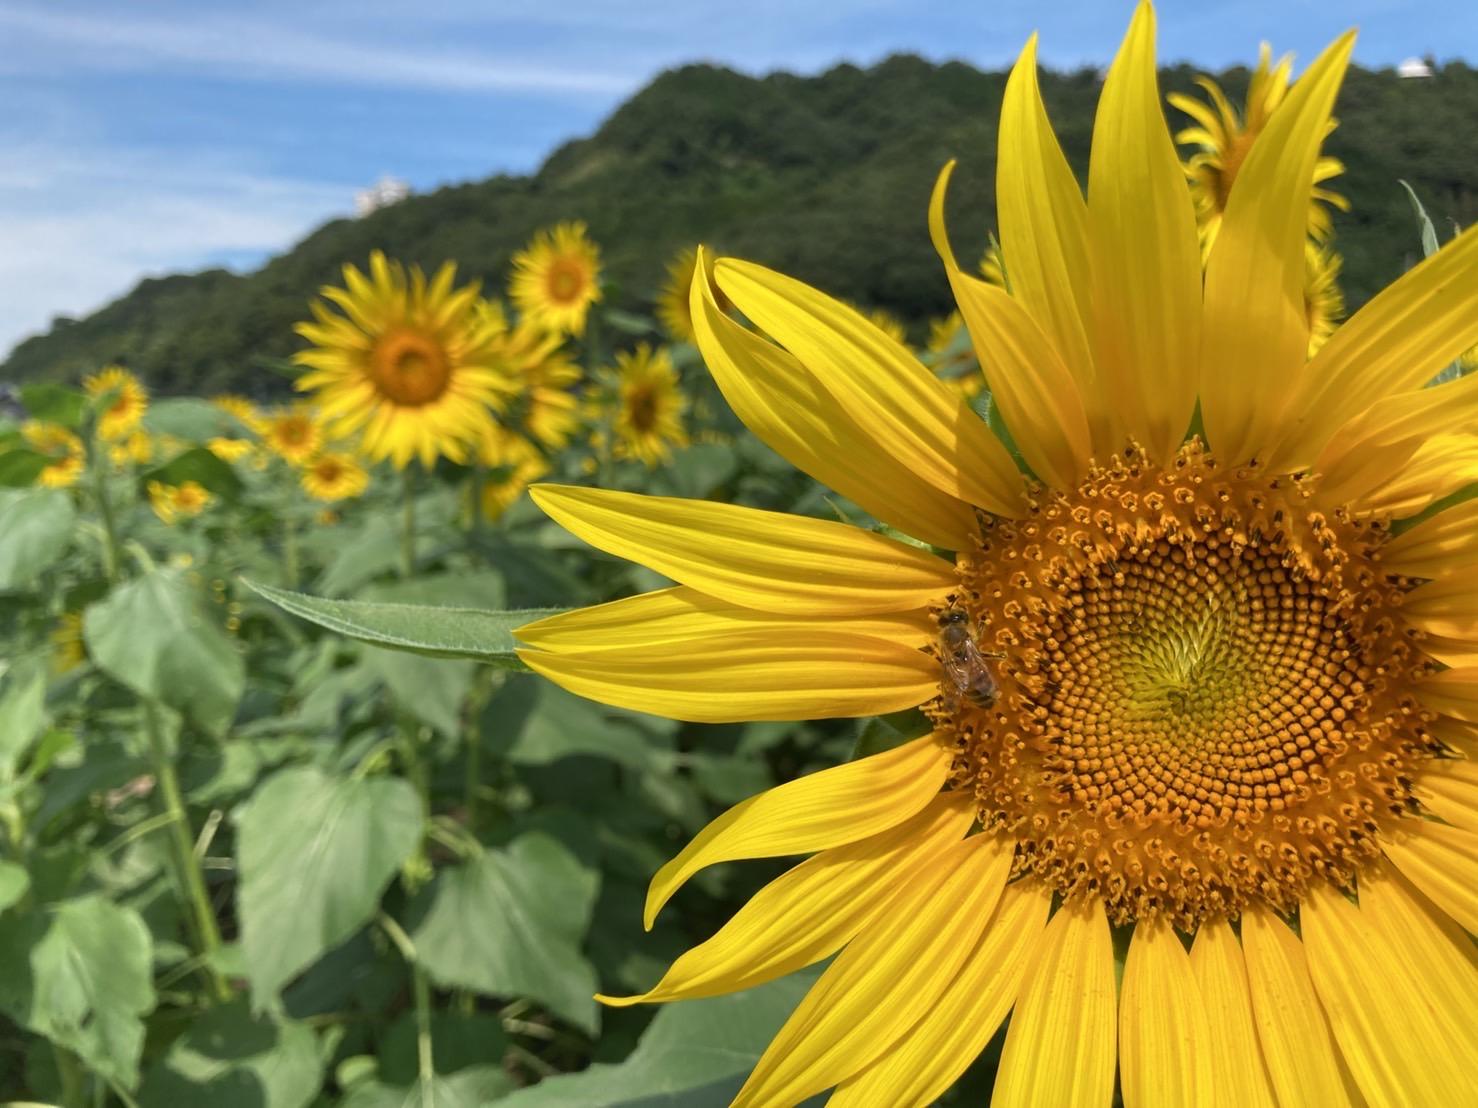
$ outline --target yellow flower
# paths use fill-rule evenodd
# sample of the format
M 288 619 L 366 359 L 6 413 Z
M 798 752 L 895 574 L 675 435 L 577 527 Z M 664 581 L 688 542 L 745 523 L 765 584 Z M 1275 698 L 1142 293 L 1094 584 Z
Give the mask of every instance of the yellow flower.
M 32 420 L 23 424 L 21 430 L 22 437 L 28 448 L 49 460 L 37 476 L 37 485 L 48 488 L 64 488 L 73 486 L 78 482 L 85 468 L 85 449 L 79 437 L 63 426 L 49 422 Z
M 233 463 L 246 457 L 253 451 L 253 445 L 249 440 L 225 436 L 213 438 L 207 441 L 206 445 L 210 452 L 223 461 Z
M 1305 244 L 1305 277 L 1304 300 L 1309 330 L 1308 356 L 1312 357 L 1334 332 L 1345 314 L 1345 300 L 1338 281 L 1342 266 L 1342 257 L 1329 246 L 1310 241 Z
M 53 675 L 60 676 L 70 672 L 87 662 L 87 654 L 82 633 L 82 612 L 65 612 L 59 618 L 49 637 L 51 648 L 50 665 Z
M 617 403 L 613 424 L 615 454 L 619 457 L 637 459 L 651 467 L 670 461 L 672 447 L 687 445 L 684 417 L 688 402 L 680 390 L 677 372 L 666 349 L 655 349 L 642 342 L 635 350 L 616 355 Z
M 1277 108 L 1284 102 L 1289 92 L 1292 56 L 1287 54 L 1273 64 L 1270 45 L 1262 42 L 1257 66 L 1251 76 L 1244 108 L 1240 113 L 1213 79 L 1201 75 L 1196 82 L 1209 98 L 1209 104 L 1180 93 L 1170 93 L 1167 101 L 1193 119 L 1195 125 L 1177 132 L 1175 142 L 1196 148 L 1185 162 L 1202 234 L 1203 250 L 1208 251 L 1219 229 L 1232 186 L 1258 136 L 1265 131 Z M 1321 243 L 1329 234 L 1332 226 L 1326 204 L 1346 211 L 1350 208 L 1345 197 L 1321 186 L 1343 172 L 1343 164 L 1333 157 L 1318 155 L 1312 169 L 1308 206 L 1308 233 Z M 1332 117 L 1328 122 L 1328 132 L 1337 126 Z
M 874 308 L 864 312 L 867 318 L 875 327 L 894 341 L 901 344 L 907 344 L 906 330 L 903 323 L 894 315 L 882 308 Z
M 835 1086 L 829 1106 L 930 1104 L 949 1087 L 1009 1016 L 992 1105 L 1111 1105 L 1117 1076 L 1125 1105 L 1453 1104 L 1467 1097 L 1477 1052 L 1478 773 L 1478 500 L 1450 507 L 1393 538 L 1391 526 L 1478 479 L 1478 377 L 1422 387 L 1478 337 L 1478 229 L 1466 232 L 1382 291 L 1310 359 L 1303 299 L 1306 189 L 1354 41 L 1342 36 L 1295 85 L 1244 164 L 1203 277 L 1194 206 L 1159 104 L 1152 9 L 1142 4 L 1103 84 L 1085 198 L 1046 120 L 1030 42 L 1003 93 L 997 199 L 1010 294 L 959 268 L 944 231 L 946 168 L 931 204 L 930 229 L 1005 423 L 1034 477 L 925 365 L 840 302 L 753 262 L 701 263 L 693 307 L 699 349 L 734 411 L 774 450 L 918 545 L 839 522 L 709 502 L 559 486 L 535 486 L 535 502 L 580 538 L 674 580 L 675 586 L 521 627 L 522 660 L 566 689 L 613 705 L 702 722 L 866 717 L 921 707 L 929 734 L 752 797 L 712 822 L 652 879 L 647 925 L 695 873 L 715 863 L 813 853 L 760 891 L 714 936 L 681 956 L 650 991 L 609 1004 L 679 1000 L 740 990 L 835 956 L 756 1065 L 734 1105 L 793 1105 Z M 716 311 L 707 274 L 773 344 Z M 1206 437 L 1187 437 L 1198 407 Z
M 492 302 L 484 310 L 498 333 L 493 341 L 494 361 L 513 383 L 516 390 L 501 413 L 500 422 L 551 449 L 563 448 L 579 425 L 577 386 L 581 377 L 581 370 L 564 348 L 564 336 L 523 320 L 515 327 L 508 327 L 500 305 Z
M 599 249 L 588 237 L 585 222 L 564 222 L 538 233 L 526 248 L 514 255 L 510 294 L 523 318 L 547 330 L 579 336 L 583 334 L 590 305 L 601 300 Z
M 293 464 L 302 465 L 319 452 L 324 442 L 323 428 L 316 413 L 302 405 L 275 410 L 264 418 L 263 440 L 271 451 Z
M 120 366 L 108 366 L 84 380 L 84 388 L 88 396 L 96 400 L 106 398 L 106 406 L 99 415 L 98 434 L 104 441 L 115 441 L 125 438 L 137 427 L 148 408 L 148 392 L 135 376 Z
M 363 466 L 350 454 L 339 452 L 327 452 L 318 455 L 304 465 L 300 483 L 307 494 L 315 499 L 331 502 L 358 497 L 368 488 L 369 475 Z
M 134 465 L 146 465 L 154 456 L 154 440 L 142 427 L 108 448 L 108 457 L 115 466 Z
M 212 494 L 195 480 L 186 480 L 176 487 L 156 480 L 148 482 L 147 491 L 151 507 L 160 520 L 170 526 L 179 520 L 196 517 L 209 506 L 213 499 Z
M 371 256 L 369 277 L 350 264 L 342 269 L 346 288 L 324 287 L 321 294 L 344 312 L 340 316 L 321 301 L 312 305 L 315 322 L 297 324 L 296 331 L 314 345 L 294 358 L 311 369 L 296 384 L 310 393 L 338 436 L 360 432 L 362 451 L 373 460 L 389 459 L 396 468 L 403 468 L 415 457 L 429 469 L 440 455 L 460 463 L 492 421 L 490 409 L 500 406 L 508 385 L 491 361 L 493 332 L 478 313 L 479 291 L 476 283 L 453 289 L 455 267 L 447 262 L 429 282 L 419 268 L 405 269 L 376 250 Z
M 531 482 L 547 474 L 550 466 L 535 445 L 518 433 L 499 426 L 485 438 L 479 449 L 479 460 L 488 469 L 481 481 L 481 513 L 486 520 L 496 521 L 523 495 Z
M 265 422 L 257 406 L 247 398 L 233 394 L 221 394 L 211 400 L 212 405 L 236 419 L 247 429 L 259 435 L 264 432 Z
M 986 383 L 972 352 L 962 315 L 956 310 L 947 316 L 934 320 L 930 324 L 925 346 L 926 353 L 930 355 L 929 364 L 937 376 L 966 399 L 976 397 Z

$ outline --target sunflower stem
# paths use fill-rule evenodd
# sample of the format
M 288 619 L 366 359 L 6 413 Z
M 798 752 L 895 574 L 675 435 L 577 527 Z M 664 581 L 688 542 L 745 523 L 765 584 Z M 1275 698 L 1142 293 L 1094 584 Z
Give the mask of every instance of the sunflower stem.
M 102 447 L 95 428 L 89 439 L 89 462 L 92 472 L 94 497 L 103 526 L 105 539 L 104 548 L 104 574 L 109 584 L 116 584 L 119 578 L 121 562 L 121 544 L 111 503 L 107 493 L 105 468 L 102 463 Z
M 414 575 L 415 567 L 416 520 L 415 499 L 415 481 L 413 469 L 408 464 L 403 473 L 403 518 L 401 556 L 401 577 L 408 579 Z

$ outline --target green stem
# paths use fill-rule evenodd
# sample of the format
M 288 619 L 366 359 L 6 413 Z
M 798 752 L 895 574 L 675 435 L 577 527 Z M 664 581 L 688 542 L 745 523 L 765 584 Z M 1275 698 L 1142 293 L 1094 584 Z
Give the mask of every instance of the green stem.
M 53 1043 L 52 1047 L 61 1085 L 61 1103 L 64 1108 L 85 1108 L 85 1076 L 79 1059 L 67 1049 Z
M 396 920 L 382 911 L 378 915 L 378 921 L 411 969 L 414 1006 L 416 1015 L 417 1035 L 418 1073 L 423 1108 L 434 1108 L 434 1045 L 431 1021 L 431 1002 L 429 982 L 419 960 L 413 941 Z
M 107 494 L 105 469 L 102 463 L 102 451 L 95 434 L 90 441 L 90 463 L 93 479 L 93 491 L 106 540 L 104 547 L 104 574 L 109 583 L 116 583 L 119 579 L 121 560 L 121 545 L 111 503 Z
M 487 705 L 502 683 L 503 671 L 487 668 L 480 672 L 464 710 L 463 723 L 463 740 L 465 745 L 464 820 L 466 828 L 475 838 L 479 820 L 478 809 L 482 770 L 481 717 Z
M 180 877 L 181 891 L 192 914 L 195 932 L 199 941 L 216 998 L 223 1002 L 230 999 L 231 988 L 213 961 L 222 944 L 218 923 L 210 903 L 202 868 L 195 854 L 188 817 L 175 768 L 165 744 L 156 706 L 150 700 L 142 703 L 151 754 L 165 812 L 170 818 L 169 825 Z
M 415 484 L 413 470 L 409 464 L 403 472 L 403 495 L 404 499 L 401 556 L 401 576 L 408 579 L 414 575 L 415 565 L 416 514 L 415 507 Z
M 293 590 L 297 588 L 300 574 L 299 563 L 299 550 L 296 525 L 289 509 L 283 514 L 283 563 L 286 588 Z

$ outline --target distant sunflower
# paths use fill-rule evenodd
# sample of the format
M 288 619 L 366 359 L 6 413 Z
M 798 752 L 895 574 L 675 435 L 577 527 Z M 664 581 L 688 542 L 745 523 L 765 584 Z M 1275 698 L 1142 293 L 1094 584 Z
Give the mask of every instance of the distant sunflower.
M 369 278 L 350 264 L 342 269 L 346 288 L 324 287 L 321 295 L 343 310 L 340 316 L 319 300 L 311 306 L 316 321 L 297 324 L 296 331 L 314 345 L 294 359 L 311 370 L 297 381 L 298 389 L 311 392 L 336 435 L 360 433 L 362 451 L 373 460 L 389 459 L 396 468 L 403 468 L 415 457 L 429 469 L 440 455 L 459 463 L 492 422 L 492 410 L 501 406 L 509 385 L 491 362 L 493 333 L 478 314 L 479 288 L 475 283 L 454 288 L 455 266 L 447 262 L 429 282 L 417 266 L 408 271 L 376 250 L 371 256 Z
M 85 448 L 80 438 L 67 428 L 54 423 L 32 420 L 22 425 L 21 432 L 23 440 L 30 449 L 48 459 L 37 478 L 37 485 L 49 488 L 64 488 L 73 486 L 78 482 L 85 468 Z
M 236 462 L 250 455 L 254 448 L 254 444 L 250 440 L 226 436 L 218 436 L 208 440 L 205 445 L 210 452 L 223 461 L 230 463 Z
M 266 424 L 257 405 L 245 397 L 234 394 L 221 394 L 211 400 L 212 405 L 235 418 L 242 426 L 256 434 L 261 434 Z
M 590 306 L 601 299 L 599 249 L 588 237 L 586 223 L 578 221 L 562 223 L 537 233 L 528 246 L 514 256 L 510 294 L 523 318 L 548 330 L 579 336 L 583 335 Z
M 481 487 L 481 513 L 486 520 L 497 520 L 524 494 L 531 482 L 547 474 L 549 467 L 543 455 L 527 438 L 506 428 L 497 427 L 485 438 L 479 448 L 479 460 L 486 468 Z
M 148 392 L 135 376 L 121 366 L 110 365 L 84 379 L 84 388 L 88 396 L 94 399 L 109 398 L 98 419 L 98 434 L 104 441 L 117 441 L 129 435 L 139 424 L 148 408 Z
M 961 314 L 956 310 L 948 315 L 931 321 L 925 345 L 925 352 L 930 355 L 929 364 L 934 373 L 964 397 L 970 399 L 979 394 L 985 383 L 968 336 Z
M 192 518 L 202 513 L 213 501 L 213 495 L 195 480 L 186 480 L 176 487 L 155 480 L 148 483 L 147 490 L 151 507 L 162 522 L 170 526 L 182 519 Z
M 638 459 L 651 468 L 670 460 L 672 447 L 687 445 L 684 423 L 687 401 L 680 388 L 677 372 L 665 347 L 655 349 L 643 342 L 634 351 L 617 354 L 617 405 L 613 425 L 615 456 Z
M 111 445 L 108 452 L 110 459 L 116 467 L 129 464 L 142 465 L 148 463 L 154 456 L 155 446 L 152 436 L 144 429 L 138 428 Z
M 1478 502 L 1440 504 L 1478 479 L 1478 377 L 1423 387 L 1478 337 L 1478 228 L 1469 229 L 1378 293 L 1310 359 L 1303 296 L 1308 185 L 1355 40 L 1344 34 L 1309 67 L 1250 153 L 1204 269 L 1193 204 L 1158 93 L 1153 8 L 1141 2 L 1101 88 L 1085 194 L 1053 133 L 1040 93 L 1033 36 L 1005 83 L 996 195 L 1012 287 L 1009 295 L 960 267 L 945 229 L 946 165 L 930 202 L 929 230 L 1026 473 L 1002 439 L 911 354 L 835 298 L 751 261 L 701 258 L 692 301 L 699 350 L 733 410 L 775 451 L 885 524 L 887 529 L 703 500 L 568 486 L 535 486 L 534 502 L 579 538 L 672 580 L 674 585 L 518 628 L 521 660 L 568 691 L 623 708 L 704 723 L 829 719 L 921 710 L 916 738 L 761 792 L 718 816 L 652 878 L 645 925 L 703 869 L 748 858 L 797 858 L 648 989 L 605 1004 L 661 1003 L 744 990 L 818 962 L 825 966 L 733 1097 L 736 1108 L 795 1105 L 833 1088 L 827 1108 L 933 1105 L 1001 1031 L 992 1107 L 1468 1105 L 1478 1062 L 1478 610 Z M 714 309 L 715 282 L 768 340 Z
M 691 246 L 681 251 L 668 262 L 667 269 L 667 279 L 660 292 L 656 304 L 656 312 L 669 336 L 676 340 L 690 343 L 695 340 L 689 303 L 689 296 L 697 258 L 697 247 Z
M 323 444 L 324 432 L 316 413 L 300 405 L 275 410 L 264 418 L 263 440 L 273 453 L 296 465 L 302 465 L 319 451 Z
M 1212 78 L 1202 75 L 1195 80 L 1211 103 L 1178 93 L 1168 94 L 1168 102 L 1192 118 L 1196 124 L 1177 133 L 1174 141 L 1196 149 L 1184 162 L 1201 230 L 1203 252 L 1208 251 L 1217 234 L 1232 186 L 1257 137 L 1265 130 L 1276 109 L 1284 102 L 1290 87 L 1292 55 L 1285 55 L 1273 64 L 1270 44 L 1262 43 L 1258 63 L 1251 76 L 1243 110 L 1239 112 Z M 1319 242 L 1327 238 L 1332 226 L 1326 205 L 1348 211 L 1346 197 L 1320 186 L 1343 172 L 1340 160 L 1321 154 L 1314 164 L 1308 214 L 1308 233 Z M 1330 119 L 1324 137 L 1336 127 L 1336 120 Z
M 1309 330 L 1308 354 L 1311 358 L 1335 331 L 1345 314 L 1345 300 L 1338 283 L 1342 267 L 1342 257 L 1329 246 L 1310 241 L 1305 243 L 1305 275 L 1304 300 Z
M 317 455 L 304 464 L 301 477 L 301 485 L 307 494 L 317 500 L 331 502 L 358 497 L 367 489 L 369 481 L 368 472 L 352 455 L 344 452 L 326 452 Z
M 905 326 L 895 315 L 885 309 L 879 308 L 873 308 L 863 312 L 872 324 L 895 341 L 904 344 L 908 343 Z
M 492 344 L 494 363 L 509 377 L 514 390 L 500 416 L 500 422 L 551 449 L 563 448 L 579 425 L 579 401 L 576 391 L 583 372 L 564 349 L 564 337 L 523 319 L 515 326 L 508 326 L 497 304 L 490 304 L 488 310 L 499 331 Z

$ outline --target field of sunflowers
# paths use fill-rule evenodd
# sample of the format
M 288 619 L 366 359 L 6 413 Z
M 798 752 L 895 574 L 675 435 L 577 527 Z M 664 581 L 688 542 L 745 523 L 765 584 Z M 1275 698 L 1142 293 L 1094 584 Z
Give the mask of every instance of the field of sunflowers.
M 1041 109 L 1029 44 L 1002 103 L 998 238 L 983 259 L 956 260 L 946 229 L 947 165 L 928 222 L 960 310 L 922 332 L 748 262 L 687 250 L 645 315 L 608 308 L 600 250 L 576 216 L 535 236 L 497 291 L 372 254 L 304 307 L 300 351 L 262 396 L 159 397 L 124 366 L 15 391 L 0 416 L 0 1097 L 58 1105 L 416 1108 L 820 1103 L 1025 1105 L 1460 1104 L 1478 1073 L 1478 774 L 1476 593 L 1478 237 L 1439 234 L 1413 195 L 1413 234 L 1429 256 L 1346 322 L 1332 220 L 1342 166 L 1319 152 L 1351 43 L 1341 38 L 1299 78 L 1265 51 L 1245 100 L 1176 98 L 1197 126 L 1172 136 L 1154 83 L 1152 18 L 1143 5 L 1106 80 L 1086 204 Z

